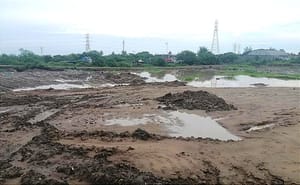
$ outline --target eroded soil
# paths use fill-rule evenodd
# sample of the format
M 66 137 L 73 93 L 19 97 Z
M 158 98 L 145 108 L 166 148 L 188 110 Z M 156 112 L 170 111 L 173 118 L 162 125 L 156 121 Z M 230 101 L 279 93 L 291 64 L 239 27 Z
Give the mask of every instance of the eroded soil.
M 217 89 L 193 88 L 177 82 L 148 84 L 138 83 L 133 85 L 101 88 L 95 89 L 59 90 L 44 90 L 13 92 L 3 93 L 0 97 L 0 184 L 147 184 L 268 184 L 300 184 L 300 140 L 300 125 L 299 88 L 231 88 Z M 146 115 L 157 116 L 162 114 L 161 104 L 156 99 L 170 93 L 182 93 L 187 90 L 192 91 L 203 90 L 222 98 L 228 105 L 232 105 L 238 109 L 229 109 L 225 111 L 217 110 L 207 112 L 203 110 L 189 110 L 179 107 L 181 111 L 208 116 L 217 119 L 219 123 L 232 133 L 242 138 L 242 141 L 223 141 L 193 137 L 189 138 L 175 137 L 168 136 L 168 132 L 158 124 L 152 123 L 128 126 L 112 125 L 106 125 L 106 120 L 125 117 L 141 118 Z M 275 125 L 269 128 L 248 132 L 249 128 L 270 123 Z

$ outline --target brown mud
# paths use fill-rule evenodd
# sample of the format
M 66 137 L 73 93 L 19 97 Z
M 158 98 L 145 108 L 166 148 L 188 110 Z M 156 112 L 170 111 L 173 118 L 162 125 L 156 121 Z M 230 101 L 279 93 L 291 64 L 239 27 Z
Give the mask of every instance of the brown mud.
M 299 134 L 300 125 L 299 88 L 238 88 L 202 89 L 189 87 L 182 83 L 176 82 L 147 84 L 138 82 L 134 85 L 89 89 L 57 90 L 41 90 L 4 93 L 0 95 L 0 184 L 47 184 L 54 185 L 77 184 L 87 185 L 92 184 L 299 184 L 300 162 L 299 154 L 300 150 Z M 177 109 L 218 119 L 220 124 L 234 134 L 242 138 L 242 141 L 224 141 L 192 137 L 188 138 L 178 137 L 171 137 L 158 124 L 152 123 L 131 126 L 105 125 L 106 120 L 114 118 L 126 117 L 139 118 L 146 114 L 158 116 L 163 112 L 157 97 L 164 97 L 163 100 L 168 102 Z M 272 128 L 258 130 L 251 132 L 246 132 L 250 127 L 273 124 Z M 212 104 L 208 103 L 202 105 L 200 100 L 209 99 Z M 189 101 L 192 105 L 193 110 L 189 110 Z M 180 104 L 174 102 L 179 96 Z M 173 94 L 165 96 L 168 92 Z
M 167 106 L 163 109 L 169 109 L 173 110 L 180 109 L 187 109 L 192 110 L 197 109 L 204 110 L 208 112 L 215 111 L 227 111 L 236 109 L 234 106 L 226 103 L 225 100 L 217 96 L 206 91 L 185 91 L 182 93 L 174 93 L 176 94 L 169 93 L 161 97 L 157 98 L 157 100 L 165 104 Z

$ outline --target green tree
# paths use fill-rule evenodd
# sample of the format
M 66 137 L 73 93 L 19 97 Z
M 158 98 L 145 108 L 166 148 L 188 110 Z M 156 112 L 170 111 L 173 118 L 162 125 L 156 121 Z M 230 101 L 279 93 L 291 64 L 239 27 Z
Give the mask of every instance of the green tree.
M 166 66 L 166 63 L 164 59 L 160 57 L 157 57 L 153 58 L 152 64 L 156 66 Z
M 20 51 L 19 59 L 20 61 L 28 64 L 30 63 L 34 64 L 34 63 L 36 64 L 43 61 L 42 57 L 35 54 L 31 51 L 23 49 L 22 47 L 19 51 Z
M 252 51 L 252 47 L 250 46 L 248 46 L 244 48 L 243 56 L 244 55 L 245 55 Z
M 198 60 L 197 64 L 202 64 L 206 65 L 210 64 L 211 65 L 216 64 L 218 63 L 217 59 L 215 55 L 209 51 L 208 50 L 208 49 L 204 47 L 200 47 L 199 51 L 197 52 L 197 56 Z
M 135 55 L 136 59 L 138 60 L 142 60 L 147 63 L 150 63 L 152 58 L 153 58 L 153 55 L 146 51 L 142 51 L 144 52 L 140 52 L 136 54 Z
M 234 53 L 230 52 L 226 53 L 223 54 L 219 55 L 218 56 L 218 63 L 222 64 L 226 64 L 233 63 L 236 61 L 237 61 L 238 57 L 238 55 Z
M 187 50 L 183 51 L 177 54 L 176 56 L 177 60 L 182 60 L 184 64 L 192 65 L 196 63 L 197 63 L 197 58 L 195 53 L 191 51 Z

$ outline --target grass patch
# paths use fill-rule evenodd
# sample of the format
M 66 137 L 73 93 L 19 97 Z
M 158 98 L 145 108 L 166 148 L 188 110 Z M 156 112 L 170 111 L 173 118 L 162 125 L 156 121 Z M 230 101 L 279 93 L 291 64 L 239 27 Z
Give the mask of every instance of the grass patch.
M 258 71 L 256 67 L 251 65 L 229 65 L 231 66 L 227 66 L 224 70 L 220 72 L 220 74 L 228 76 L 245 75 L 247 75 L 253 77 L 258 77 L 275 78 L 289 80 L 300 80 L 300 74 L 291 74 L 275 73 Z

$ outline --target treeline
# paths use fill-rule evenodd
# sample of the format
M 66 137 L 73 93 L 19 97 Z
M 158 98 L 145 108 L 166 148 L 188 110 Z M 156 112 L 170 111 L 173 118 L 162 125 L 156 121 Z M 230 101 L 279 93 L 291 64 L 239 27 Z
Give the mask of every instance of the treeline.
M 37 55 L 30 51 L 22 49 L 20 49 L 20 55 L 8 55 L 4 54 L 0 55 L 0 65 L 13 65 L 24 66 L 24 68 L 48 68 L 58 66 L 71 66 L 110 67 L 121 67 L 144 66 L 168 66 L 191 65 L 207 65 L 230 64 L 246 63 L 258 65 L 272 63 L 281 63 L 285 64 L 290 63 L 295 63 L 300 64 L 300 55 L 296 55 L 287 60 L 281 61 L 275 60 L 271 61 L 260 57 L 250 58 L 245 54 L 239 55 L 231 52 L 218 55 L 213 55 L 206 47 L 201 47 L 197 53 L 187 50 L 181 52 L 176 55 L 154 55 L 148 52 L 140 52 L 135 54 L 131 53 L 127 54 L 128 53 L 117 54 L 113 53 L 105 56 L 102 51 L 95 51 L 85 52 L 80 54 L 58 55 L 50 56 L 52 55 L 45 55 L 43 56 Z

